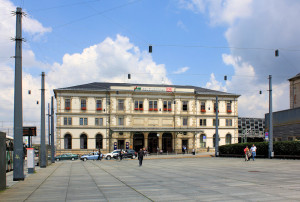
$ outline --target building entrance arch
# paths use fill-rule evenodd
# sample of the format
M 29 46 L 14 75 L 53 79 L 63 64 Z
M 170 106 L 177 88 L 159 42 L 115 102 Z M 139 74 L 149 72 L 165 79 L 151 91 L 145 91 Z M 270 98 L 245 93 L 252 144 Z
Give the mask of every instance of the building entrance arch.
M 158 144 L 158 138 L 157 133 L 149 133 L 148 138 L 148 152 L 153 153 L 157 153 L 158 151 L 157 152 Z
M 133 136 L 133 149 L 138 152 L 140 149 L 144 147 L 144 134 L 142 133 L 135 133 Z
M 170 133 L 164 133 L 162 136 L 162 148 L 163 152 L 171 152 L 173 151 L 172 144 L 172 134 Z

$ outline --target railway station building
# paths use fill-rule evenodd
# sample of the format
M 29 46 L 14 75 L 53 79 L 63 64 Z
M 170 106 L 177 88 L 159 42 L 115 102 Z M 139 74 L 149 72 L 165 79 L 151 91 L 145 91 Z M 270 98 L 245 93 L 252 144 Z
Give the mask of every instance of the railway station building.
M 103 83 L 95 82 L 92 83 L 56 89 L 54 91 L 56 102 L 56 154 L 67 153 L 83 154 L 98 150 L 100 148 L 103 153 L 109 152 L 115 149 L 133 149 L 137 151 L 141 148 L 145 148 L 151 153 L 155 153 L 161 150 L 165 153 L 182 153 L 182 147 L 186 146 L 187 152 L 191 152 L 194 148 L 196 152 L 206 151 L 214 149 L 216 125 L 216 97 L 218 97 L 218 123 L 219 145 L 238 143 L 238 99 L 239 95 L 202 88 L 194 86 L 170 85 L 144 84 L 116 83 Z

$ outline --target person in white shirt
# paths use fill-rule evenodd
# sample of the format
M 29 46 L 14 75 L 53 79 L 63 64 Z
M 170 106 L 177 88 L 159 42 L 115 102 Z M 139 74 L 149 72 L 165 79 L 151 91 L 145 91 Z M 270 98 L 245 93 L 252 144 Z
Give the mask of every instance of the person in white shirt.
M 256 151 L 257 149 L 255 145 L 253 144 L 251 148 L 250 149 L 252 153 L 252 156 L 253 162 L 256 155 Z

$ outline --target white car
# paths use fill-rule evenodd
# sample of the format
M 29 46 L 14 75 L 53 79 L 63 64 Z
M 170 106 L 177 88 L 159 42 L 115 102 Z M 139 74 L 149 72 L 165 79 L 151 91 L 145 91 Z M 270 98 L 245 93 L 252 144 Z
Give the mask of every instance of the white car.
M 110 159 L 115 157 L 119 155 L 120 149 L 116 149 L 118 150 L 115 150 L 111 152 L 104 155 L 104 158 L 108 159 L 106 160 L 110 160 Z

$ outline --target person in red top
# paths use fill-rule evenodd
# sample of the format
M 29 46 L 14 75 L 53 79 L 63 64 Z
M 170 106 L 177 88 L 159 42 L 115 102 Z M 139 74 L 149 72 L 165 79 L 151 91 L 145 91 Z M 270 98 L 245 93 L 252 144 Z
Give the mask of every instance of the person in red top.
M 248 161 L 248 155 L 249 149 L 247 145 L 244 150 L 245 156 L 245 161 Z

